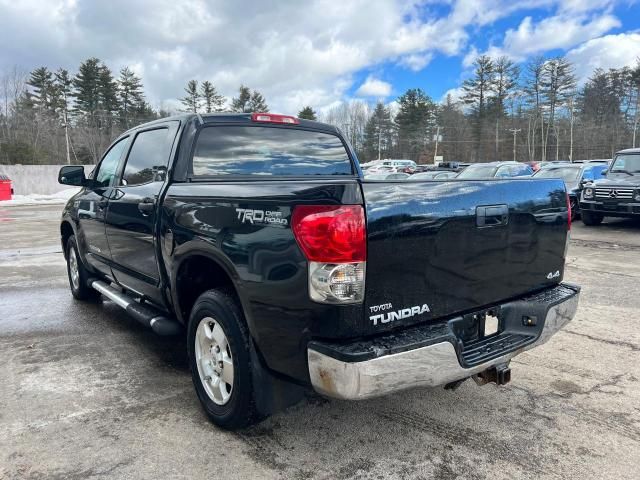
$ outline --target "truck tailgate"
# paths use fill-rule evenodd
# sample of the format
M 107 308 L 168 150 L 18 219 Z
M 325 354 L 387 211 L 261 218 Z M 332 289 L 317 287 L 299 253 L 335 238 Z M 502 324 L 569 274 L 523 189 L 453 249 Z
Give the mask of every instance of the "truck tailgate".
M 567 204 L 565 186 L 561 180 L 508 179 L 479 181 L 362 182 L 367 220 L 367 255 L 364 333 L 378 332 L 466 312 L 470 312 L 556 284 L 562 281 L 567 234 Z

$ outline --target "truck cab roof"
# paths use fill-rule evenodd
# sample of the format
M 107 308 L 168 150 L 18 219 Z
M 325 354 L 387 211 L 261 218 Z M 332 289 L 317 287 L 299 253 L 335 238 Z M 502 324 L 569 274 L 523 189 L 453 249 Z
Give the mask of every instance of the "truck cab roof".
M 204 114 L 184 113 L 161 118 L 156 120 L 139 125 L 129 130 L 129 132 L 142 129 L 169 121 L 186 121 L 198 119 L 201 124 L 229 123 L 240 124 L 264 124 L 270 122 L 256 122 L 253 118 L 253 113 L 248 113 L 221 112 L 219 113 L 208 113 Z M 339 133 L 339 129 L 332 125 L 320 122 L 290 117 L 296 119 L 297 124 L 281 124 L 279 125 L 298 127 L 323 131 L 330 133 Z

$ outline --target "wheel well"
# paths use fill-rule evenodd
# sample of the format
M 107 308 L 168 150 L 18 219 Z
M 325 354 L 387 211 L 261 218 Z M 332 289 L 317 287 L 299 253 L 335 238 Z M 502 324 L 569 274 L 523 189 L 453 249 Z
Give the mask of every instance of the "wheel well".
M 65 257 L 65 259 L 67 254 L 66 249 L 68 238 L 74 234 L 72 226 L 67 222 L 65 221 L 66 222 L 62 222 L 60 229 L 61 236 L 61 240 L 63 251 Z
M 215 261 L 203 255 L 195 255 L 190 257 L 181 264 L 176 279 L 176 289 L 178 304 L 183 320 L 187 323 L 189 318 L 190 312 L 195 302 L 200 295 L 208 290 L 215 289 L 224 290 L 233 295 L 237 300 L 238 296 L 235 287 L 230 277 L 224 269 Z

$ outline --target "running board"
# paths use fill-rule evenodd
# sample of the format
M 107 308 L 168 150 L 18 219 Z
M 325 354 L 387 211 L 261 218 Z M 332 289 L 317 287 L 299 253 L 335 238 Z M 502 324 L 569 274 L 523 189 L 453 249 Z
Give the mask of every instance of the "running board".
M 177 334 L 183 329 L 177 321 L 165 316 L 151 307 L 142 304 L 136 301 L 131 297 L 113 288 L 104 282 L 99 280 L 93 280 L 89 282 L 92 288 L 93 288 L 125 310 L 130 316 L 143 325 L 152 329 L 156 334 L 164 336 Z

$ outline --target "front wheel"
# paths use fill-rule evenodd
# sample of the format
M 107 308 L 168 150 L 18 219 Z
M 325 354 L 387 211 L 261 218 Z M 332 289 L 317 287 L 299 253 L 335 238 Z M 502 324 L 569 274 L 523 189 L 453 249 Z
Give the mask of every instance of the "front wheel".
M 234 297 L 218 290 L 211 290 L 202 294 L 196 301 L 191 313 L 188 328 L 188 338 L 189 360 L 192 378 L 198 397 L 206 413 L 212 422 L 223 428 L 234 429 L 245 427 L 257 420 L 251 365 L 250 339 L 242 311 Z
M 95 300 L 99 298 L 100 294 L 95 290 L 87 285 L 89 274 L 84 265 L 78 252 L 77 242 L 75 236 L 71 235 L 67 241 L 66 248 L 67 270 L 70 287 L 73 297 L 78 300 Z
M 586 211 L 581 211 L 581 218 L 583 223 L 588 226 L 595 226 L 601 224 L 604 218 L 603 214 Z

